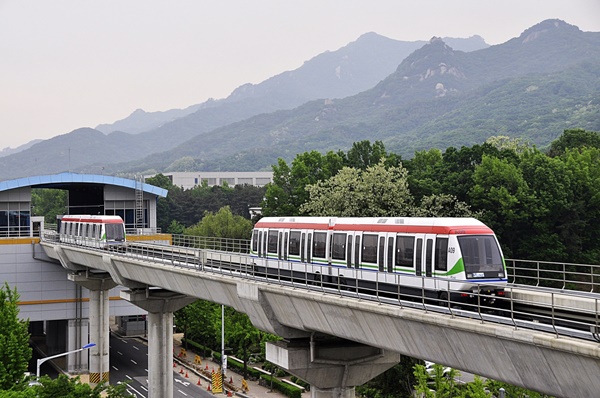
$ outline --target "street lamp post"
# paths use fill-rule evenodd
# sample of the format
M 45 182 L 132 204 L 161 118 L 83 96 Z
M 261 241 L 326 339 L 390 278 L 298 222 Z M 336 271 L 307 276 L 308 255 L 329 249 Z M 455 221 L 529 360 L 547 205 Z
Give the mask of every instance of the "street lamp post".
M 90 343 L 85 345 L 81 348 L 67 352 L 58 354 L 51 356 L 39 359 L 37 359 L 36 379 L 39 379 L 40 375 L 40 368 L 42 364 L 46 361 L 63 356 L 69 355 L 70 354 L 79 352 L 90 348 L 96 346 L 96 344 L 94 343 Z

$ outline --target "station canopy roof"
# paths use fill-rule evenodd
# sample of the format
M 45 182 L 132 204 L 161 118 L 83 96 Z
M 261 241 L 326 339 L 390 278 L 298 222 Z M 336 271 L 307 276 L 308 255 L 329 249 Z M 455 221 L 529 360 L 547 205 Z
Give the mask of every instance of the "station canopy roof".
M 136 190 L 136 181 L 119 177 L 102 175 L 88 174 L 80 174 L 67 172 L 58 174 L 27 177 L 0 182 L 0 192 L 24 187 L 41 188 L 68 189 L 74 185 L 79 184 L 113 185 L 132 189 Z M 142 186 L 144 192 L 163 197 L 167 196 L 168 190 L 145 183 Z

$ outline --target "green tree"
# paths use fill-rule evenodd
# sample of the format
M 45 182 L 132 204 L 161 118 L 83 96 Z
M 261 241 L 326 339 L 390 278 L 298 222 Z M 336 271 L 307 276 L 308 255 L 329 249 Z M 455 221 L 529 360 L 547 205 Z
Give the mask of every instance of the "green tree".
M 409 172 L 409 184 L 410 190 L 414 197 L 418 201 L 423 197 L 442 193 L 442 185 L 444 178 L 442 175 L 444 167 L 444 159 L 442 155 L 442 151 L 434 148 L 427 151 L 417 151 L 412 159 L 403 163 Z
M 482 218 L 482 211 L 473 211 L 467 203 L 460 201 L 453 195 L 445 194 L 434 194 L 422 198 L 420 206 L 415 208 L 412 215 L 418 217 L 467 217 Z
M 31 195 L 31 199 L 32 215 L 37 216 L 44 216 L 45 223 L 56 224 L 57 220 L 56 216 L 65 214 L 67 206 L 67 191 L 58 189 L 38 188 L 33 188 Z
M 262 206 L 264 216 L 289 215 L 300 215 L 300 206 L 308 200 L 309 196 L 305 189 L 306 186 L 332 177 L 343 167 L 343 158 L 338 154 L 331 152 L 323 155 L 316 151 L 310 151 L 296 156 L 290 167 L 283 159 L 279 159 L 277 165 L 273 167 L 273 183 L 267 185 L 265 196 Z
M 301 212 L 315 216 L 344 216 L 349 217 L 408 216 L 413 212 L 412 197 L 408 189 L 407 172 L 401 165 L 386 168 L 384 158 L 379 163 L 364 170 L 346 167 L 341 170 L 338 174 L 324 181 L 320 181 L 312 185 L 305 186 L 310 196 L 310 201 L 301 206 Z
M 485 386 L 492 395 L 493 396 L 499 396 L 499 391 L 502 387 L 505 391 L 505 396 L 510 398 L 515 397 L 542 398 L 552 398 L 545 394 L 526 389 L 521 387 L 513 386 L 503 382 L 492 380 L 488 380 L 485 382 Z
M 529 189 L 523 177 L 522 172 L 518 167 L 506 160 L 484 154 L 481 164 L 475 170 L 473 177 L 474 185 L 470 193 L 472 203 L 475 208 L 486 209 L 482 217 L 484 222 L 490 226 L 498 235 L 502 236 L 501 241 L 510 249 L 509 256 L 518 251 L 519 234 L 528 228 L 527 207 Z
M 583 129 L 570 129 L 564 131 L 562 135 L 551 143 L 548 152 L 548 156 L 555 157 L 564 155 L 568 149 L 595 148 L 600 148 L 600 134 L 596 132 L 587 131 Z
M 387 153 L 384 144 L 380 141 L 376 141 L 372 145 L 369 140 L 365 140 L 358 142 L 354 142 L 351 149 L 345 155 L 342 151 L 338 154 L 343 158 L 343 165 L 345 166 L 364 170 L 379 163 L 381 159 L 385 159 L 388 166 L 396 165 L 400 162 L 400 158 L 396 155 Z
M 173 185 L 171 179 L 163 174 L 160 173 L 156 175 L 145 179 L 145 183 L 158 187 L 169 190 Z
M 168 194 L 167 198 L 159 197 L 157 203 L 157 226 L 163 230 L 163 231 L 167 231 L 168 227 L 170 224 L 172 216 L 170 206 L 170 198 Z M 170 178 L 162 174 L 158 174 L 154 176 L 145 179 L 145 183 L 169 190 L 169 194 L 176 187 L 174 187 Z
M 567 175 L 570 182 L 570 187 L 568 201 L 564 222 L 558 227 L 560 236 L 564 239 L 566 250 L 570 255 L 569 261 L 596 264 L 600 261 L 600 247 L 598 247 L 598 236 L 600 236 L 600 149 L 594 148 L 586 148 L 582 149 L 568 149 L 563 157 Z
M 216 330 L 214 326 L 217 321 L 216 316 L 216 311 L 221 305 L 205 300 L 198 300 L 175 312 L 174 316 L 176 325 L 180 332 L 184 332 L 186 338 L 197 342 L 214 350 L 218 350 L 218 343 L 220 340 L 220 329 Z
M 246 314 L 227 308 L 225 320 L 225 340 L 227 347 L 230 347 L 235 356 L 243 360 L 244 366 L 244 378 L 248 377 L 247 368 L 247 364 L 251 354 L 257 353 L 261 351 L 261 342 L 265 333 L 254 327 L 249 318 Z
M 485 142 L 495 147 L 500 150 L 508 150 L 520 154 L 530 149 L 530 145 L 522 140 L 521 138 L 511 138 L 507 136 L 490 136 Z
M 19 297 L 16 287 L 12 290 L 6 281 L 0 291 L 0 318 L 2 327 L 0 329 L 0 390 L 8 390 L 16 383 L 22 380 L 32 354 L 32 350 L 29 345 L 28 321 L 20 320 L 18 303 Z
M 197 236 L 226 238 L 235 239 L 248 239 L 251 237 L 253 226 L 251 221 L 244 217 L 233 215 L 229 206 L 225 206 L 216 213 L 207 212 L 200 222 L 184 230 L 184 234 Z

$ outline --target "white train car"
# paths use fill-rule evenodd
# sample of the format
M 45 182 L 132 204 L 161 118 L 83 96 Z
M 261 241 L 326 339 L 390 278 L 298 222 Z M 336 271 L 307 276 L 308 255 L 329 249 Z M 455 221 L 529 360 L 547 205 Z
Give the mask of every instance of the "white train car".
M 420 297 L 423 292 L 430 298 L 467 302 L 477 300 L 475 293 L 485 293 L 488 302 L 493 302 L 495 296 L 504 296 L 504 286 L 507 281 L 506 267 L 500 246 L 493 231 L 483 223 L 473 218 L 410 218 L 406 217 L 356 218 L 313 217 L 265 217 L 258 221 L 254 227 L 251 244 L 251 254 L 255 259 L 257 269 L 261 272 L 299 278 L 303 275 L 312 280 L 350 288 L 385 291 Z
M 104 248 L 124 246 L 126 242 L 125 226 L 121 217 L 117 216 L 87 215 L 64 215 L 60 221 L 59 232 L 59 240 L 62 242 L 92 247 Z

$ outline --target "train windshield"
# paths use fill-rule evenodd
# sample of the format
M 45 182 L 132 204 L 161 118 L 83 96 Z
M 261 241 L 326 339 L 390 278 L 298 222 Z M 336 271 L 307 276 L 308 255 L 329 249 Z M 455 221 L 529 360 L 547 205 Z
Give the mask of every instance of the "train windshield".
M 107 224 L 105 225 L 106 235 L 106 240 L 109 241 L 124 241 L 125 239 L 124 231 L 123 226 L 122 224 Z
M 468 279 L 481 278 L 502 278 L 505 276 L 502 258 L 498 244 L 494 237 L 490 235 L 470 235 L 468 236 L 459 236 L 458 239 L 465 268 L 466 275 Z

